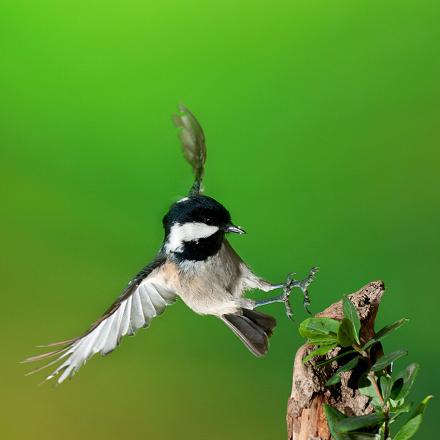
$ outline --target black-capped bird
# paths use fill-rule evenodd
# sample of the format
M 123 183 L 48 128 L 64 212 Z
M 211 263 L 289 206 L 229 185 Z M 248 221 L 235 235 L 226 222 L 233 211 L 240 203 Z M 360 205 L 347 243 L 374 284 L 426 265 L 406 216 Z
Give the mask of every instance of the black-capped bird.
M 73 376 L 95 353 L 106 355 L 116 348 L 124 336 L 133 334 L 139 329 L 147 326 L 179 297 L 193 311 L 202 315 L 214 315 L 223 321 L 241 340 L 254 355 L 261 356 L 268 351 L 268 340 L 277 322 L 272 316 L 255 311 L 256 307 L 276 302 L 285 302 L 287 314 L 291 314 L 288 298 L 293 287 L 298 287 L 304 292 L 304 304 L 308 305 L 307 289 L 318 269 L 313 268 L 308 277 L 301 281 L 288 277 L 284 284 L 273 284 L 257 276 L 232 248 L 226 238 L 227 233 L 245 234 L 245 230 L 233 224 L 228 210 L 216 200 L 203 194 L 202 182 L 204 174 L 206 155 L 205 136 L 199 123 L 187 108 L 179 106 L 180 113 L 174 116 L 174 123 L 178 128 L 185 158 L 192 166 L 195 176 L 195 180 L 188 195 L 172 205 L 163 219 L 164 240 L 154 260 L 136 275 L 117 299 L 87 331 L 78 337 L 45 346 L 58 348 L 52 351 L 28 358 L 23 362 L 31 362 L 54 358 L 41 367 L 34 370 L 30 374 L 52 365 L 59 364 L 47 379 L 57 378 L 58 384 Z M 245 292 L 251 289 L 258 289 L 267 292 L 277 289 L 284 289 L 280 295 L 266 300 L 257 301 L 244 297 Z

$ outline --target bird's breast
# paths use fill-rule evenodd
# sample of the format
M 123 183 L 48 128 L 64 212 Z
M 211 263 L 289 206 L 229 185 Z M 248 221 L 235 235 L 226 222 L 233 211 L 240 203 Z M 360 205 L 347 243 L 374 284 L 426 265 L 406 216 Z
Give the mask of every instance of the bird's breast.
M 189 307 L 196 312 L 202 314 L 209 314 L 220 315 L 226 313 L 234 313 L 238 308 L 238 299 L 242 297 L 243 287 L 241 268 L 241 260 L 226 241 L 221 247 L 218 253 L 202 261 L 181 261 L 176 263 L 179 275 L 178 278 L 179 285 L 175 291 Z

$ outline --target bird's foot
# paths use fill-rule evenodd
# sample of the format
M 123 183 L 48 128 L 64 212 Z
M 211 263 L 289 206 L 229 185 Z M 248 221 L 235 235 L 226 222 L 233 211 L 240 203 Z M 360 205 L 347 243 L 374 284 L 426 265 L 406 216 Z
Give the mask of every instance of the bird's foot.
M 293 273 L 289 274 L 287 279 L 283 286 L 283 292 L 282 296 L 288 318 L 292 320 L 293 316 L 292 308 L 289 301 L 290 295 L 292 290 L 297 287 L 302 291 L 304 298 L 304 302 L 303 302 L 305 310 L 310 314 L 308 307 L 310 306 L 310 298 L 308 292 L 308 287 L 313 281 L 319 269 L 318 267 L 313 267 L 309 272 L 308 276 L 302 280 L 297 280 L 293 277 L 297 274 Z

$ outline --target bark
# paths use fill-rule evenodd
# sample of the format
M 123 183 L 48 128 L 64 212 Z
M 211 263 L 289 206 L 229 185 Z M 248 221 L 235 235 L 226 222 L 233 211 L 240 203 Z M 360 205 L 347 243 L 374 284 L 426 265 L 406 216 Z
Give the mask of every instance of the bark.
M 323 403 L 328 403 L 348 416 L 370 414 L 373 410 L 366 396 L 362 396 L 355 387 L 356 369 L 346 373 L 342 373 L 341 383 L 330 387 L 325 387 L 325 383 L 335 372 L 339 366 L 337 361 L 327 365 L 318 367 L 316 364 L 336 355 L 340 352 L 341 348 L 337 348 L 325 356 L 313 359 L 305 364 L 301 361 L 309 352 L 313 350 L 313 346 L 305 344 L 297 351 L 294 362 L 292 390 L 288 403 L 287 416 L 288 440 L 330 440 L 331 436 L 326 421 L 323 409 Z M 374 334 L 374 324 L 380 302 L 384 292 L 384 282 L 375 280 L 349 296 L 356 308 L 361 320 L 361 342 L 367 342 Z M 343 318 L 342 302 L 339 301 L 315 316 L 339 319 Z M 378 343 L 375 355 L 380 357 L 382 349 Z M 342 359 L 343 364 L 347 359 Z

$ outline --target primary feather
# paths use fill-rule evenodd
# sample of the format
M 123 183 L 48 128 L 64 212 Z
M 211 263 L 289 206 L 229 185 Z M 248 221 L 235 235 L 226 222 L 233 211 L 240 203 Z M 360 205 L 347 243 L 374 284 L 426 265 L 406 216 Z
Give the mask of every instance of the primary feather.
M 57 346 L 64 346 L 57 350 L 28 358 L 24 362 L 33 362 L 51 358 L 55 359 L 27 374 L 32 374 L 57 363 L 62 362 L 46 380 L 59 376 L 57 380 L 59 384 L 76 373 L 92 356 L 98 353 L 105 355 L 114 350 L 119 344 L 122 338 L 127 335 L 132 335 L 139 329 L 148 326 L 153 318 L 163 313 L 167 305 L 173 303 L 176 298 L 176 294 L 168 289 L 162 281 L 157 269 L 162 261 L 156 260 L 137 275 L 120 296 L 110 307 L 101 318 L 96 321 L 86 333 L 76 338 L 58 343 L 50 344 L 46 347 Z

